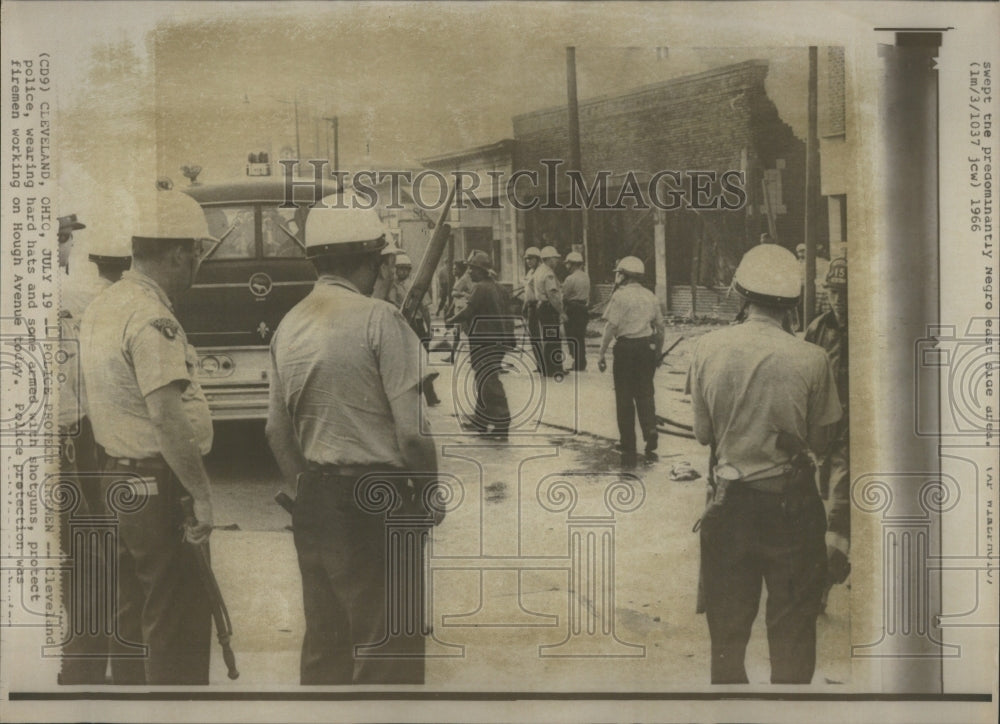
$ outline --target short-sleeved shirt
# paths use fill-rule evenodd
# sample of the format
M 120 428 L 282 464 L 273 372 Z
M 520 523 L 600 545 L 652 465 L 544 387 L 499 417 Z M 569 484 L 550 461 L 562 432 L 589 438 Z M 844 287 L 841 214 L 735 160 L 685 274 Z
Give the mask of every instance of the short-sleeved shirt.
M 603 319 L 613 325 L 616 331 L 616 338 L 641 338 L 651 336 L 655 329 L 662 329 L 662 316 L 657 298 L 653 293 L 639 283 L 631 282 L 619 288 L 613 293 L 603 314 Z
M 461 311 L 467 305 L 469 297 L 475 287 L 475 282 L 473 282 L 470 275 L 467 270 L 463 275 L 456 280 L 452 290 L 452 298 L 455 312 Z
M 565 278 L 562 285 L 562 289 L 563 299 L 567 302 L 573 301 L 578 302 L 588 303 L 590 296 L 590 279 L 586 272 L 581 269 L 577 269 Z
M 808 441 L 813 431 L 839 421 L 842 413 L 830 365 L 823 350 L 784 331 L 776 321 L 759 316 L 752 316 L 744 323 L 708 333 L 697 344 L 689 372 L 688 384 L 695 418 L 695 436 L 704 444 L 714 443 L 719 462 L 734 465 L 745 479 L 764 478 L 780 474 L 791 455 L 777 448 L 777 433 L 784 432 L 799 440 Z
M 113 457 L 148 458 L 161 454 L 145 397 L 168 384 L 182 383 L 181 402 L 194 433 L 197 445 L 203 455 L 211 451 L 213 429 L 207 400 L 194 377 L 197 355 L 173 313 L 171 303 L 163 290 L 149 277 L 135 270 L 125 271 L 121 280 L 94 299 L 84 314 L 80 334 L 82 368 L 87 392 L 88 412 L 97 442 Z
M 75 284 L 63 291 L 59 318 L 61 347 L 68 361 L 62 368 L 65 377 L 59 389 L 59 426 L 65 429 L 72 429 L 82 416 L 86 414 L 86 399 L 85 388 L 80 377 L 79 333 L 83 314 L 90 303 L 98 294 L 111 285 L 110 281 L 101 276 L 87 284 Z
M 543 261 L 535 270 L 532 280 L 535 295 L 540 304 L 547 302 L 557 309 L 561 310 L 562 302 L 562 292 L 558 281 L 553 270 L 547 265 Z
M 523 278 L 524 287 L 524 298 L 526 303 L 532 303 L 537 301 L 537 297 L 535 293 L 534 284 L 534 277 L 537 267 L 526 271 Z
M 396 427 L 390 402 L 417 386 L 424 363 L 424 349 L 398 309 L 384 301 L 363 296 L 349 281 L 330 275 L 321 275 L 310 294 L 285 315 L 272 340 L 270 350 L 272 397 L 284 404 L 304 458 L 314 463 L 338 465 L 385 465 L 402 468 L 406 462 L 397 442 Z

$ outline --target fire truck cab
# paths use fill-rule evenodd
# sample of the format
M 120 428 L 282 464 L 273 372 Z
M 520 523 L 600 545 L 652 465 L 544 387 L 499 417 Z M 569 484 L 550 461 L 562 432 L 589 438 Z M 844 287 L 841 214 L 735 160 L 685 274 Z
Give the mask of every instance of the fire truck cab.
M 269 342 L 283 316 L 311 291 L 316 275 L 304 252 L 305 221 L 312 203 L 338 190 L 334 180 L 300 181 L 290 186 L 293 205 L 285 202 L 288 191 L 284 178 L 261 177 L 226 184 L 196 185 L 181 189 L 199 202 L 204 210 L 211 235 L 219 240 L 207 248 L 195 284 L 178 302 L 176 313 L 198 355 L 197 378 L 205 393 L 215 420 L 266 419 L 268 402 Z

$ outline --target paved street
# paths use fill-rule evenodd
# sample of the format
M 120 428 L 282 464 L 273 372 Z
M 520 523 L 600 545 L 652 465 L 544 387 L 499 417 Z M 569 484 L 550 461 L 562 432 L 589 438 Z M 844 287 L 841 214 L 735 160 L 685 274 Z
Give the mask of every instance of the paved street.
M 596 348 L 591 350 L 591 370 L 542 383 L 515 354 L 508 357 L 512 369 L 502 377 L 519 431 L 507 445 L 462 434 L 455 413 L 471 376 L 461 354 L 457 365 L 442 364 L 442 353 L 431 354 L 442 404 L 426 413 L 440 446 L 441 468 L 461 491 L 461 503 L 434 532 L 431 559 L 433 640 L 426 685 L 443 690 L 689 690 L 708 686 L 708 636 L 704 617 L 695 614 L 699 537 L 691 530 L 704 504 L 704 479 L 680 483 L 669 478 L 672 465 L 688 461 L 704 476 L 707 453 L 693 440 L 661 434 L 660 461 L 622 475 L 613 446 L 617 436 L 610 374 L 596 371 Z M 262 423 L 218 425 L 215 448 L 208 462 L 215 489 L 217 526 L 212 539 L 213 562 L 233 620 L 235 649 L 242 676 L 235 684 L 227 680 L 215 648 L 212 682 L 236 686 L 295 686 L 298 682 L 298 655 L 303 629 L 299 574 L 287 514 L 271 500 L 282 483 L 265 444 Z M 831 594 L 827 614 L 820 619 L 817 684 L 848 682 L 848 589 L 840 585 Z M 682 393 L 691 341 L 705 328 L 668 328 L 668 345 L 680 334 L 688 335 L 656 373 L 658 413 L 690 425 L 692 415 Z M 748 670 L 753 683 L 766 683 L 769 673 L 763 622 L 758 620 L 748 655 Z

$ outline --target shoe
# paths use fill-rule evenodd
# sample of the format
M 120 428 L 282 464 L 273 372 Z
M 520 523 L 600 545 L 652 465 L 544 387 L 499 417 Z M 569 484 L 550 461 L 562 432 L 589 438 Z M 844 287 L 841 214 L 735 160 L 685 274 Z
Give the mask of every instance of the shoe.
M 644 455 L 645 461 L 650 463 L 659 461 L 659 457 L 657 453 L 653 452 L 654 451 L 647 450 Z
M 636 467 L 637 463 L 637 454 L 634 452 L 622 452 L 621 457 L 621 467 L 624 469 L 630 469 Z

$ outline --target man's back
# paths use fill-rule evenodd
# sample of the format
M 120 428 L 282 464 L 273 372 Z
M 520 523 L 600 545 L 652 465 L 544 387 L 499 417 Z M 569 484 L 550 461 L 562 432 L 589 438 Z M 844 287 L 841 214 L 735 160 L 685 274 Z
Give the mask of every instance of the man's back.
M 834 381 L 825 353 L 819 348 L 787 333 L 774 321 L 760 317 L 752 317 L 744 323 L 709 333 L 698 344 L 690 370 L 689 382 L 695 414 L 695 433 L 701 443 L 715 445 L 718 459 L 736 466 L 745 477 L 773 473 L 790 458 L 789 452 L 777 449 L 777 433 L 783 432 L 805 443 L 818 428 L 837 422 L 841 414 Z
M 279 387 L 306 459 L 323 464 L 365 464 L 386 463 L 401 466 L 405 463 L 397 444 L 390 400 L 414 387 L 419 381 L 421 345 L 398 311 L 386 302 L 364 296 L 348 283 L 321 276 L 312 292 L 289 312 L 282 321 L 272 341 L 271 354 L 275 377 L 271 382 Z

